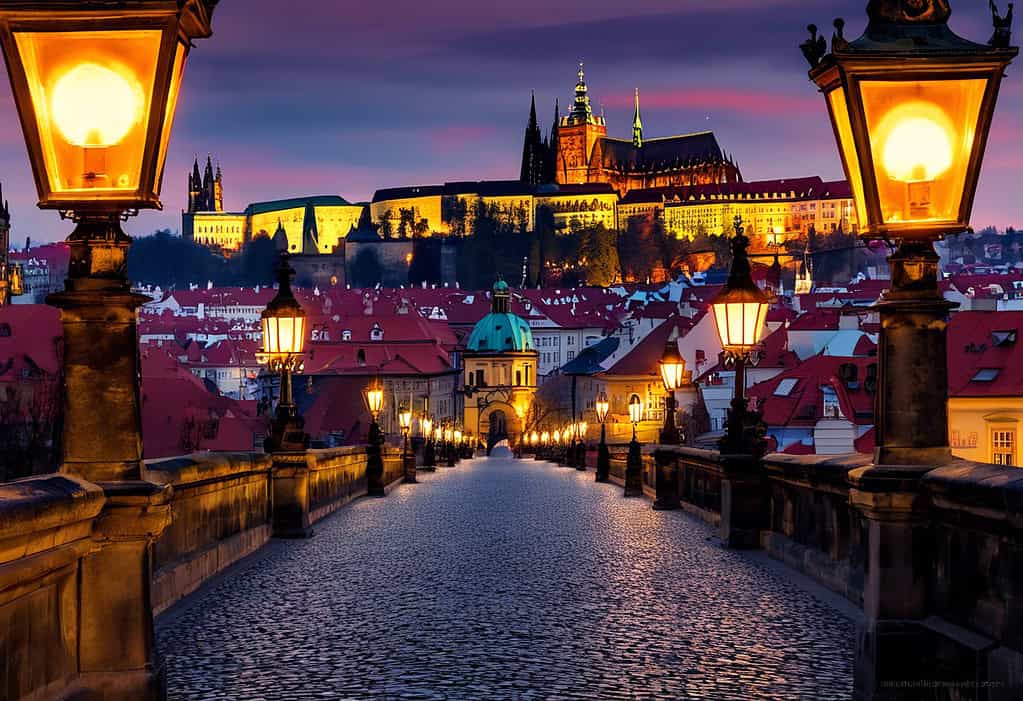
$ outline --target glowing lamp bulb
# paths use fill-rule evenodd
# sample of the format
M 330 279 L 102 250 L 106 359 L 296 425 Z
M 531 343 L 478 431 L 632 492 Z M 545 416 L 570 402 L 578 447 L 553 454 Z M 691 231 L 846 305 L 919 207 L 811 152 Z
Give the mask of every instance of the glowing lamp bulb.
M 122 141 L 142 117 L 144 97 L 141 85 L 131 78 L 110 68 L 93 63 L 82 63 L 69 70 L 54 83 L 51 104 L 53 118 L 60 132 L 69 143 L 82 147 L 111 147 Z
M 895 109 L 885 117 L 881 131 L 885 136 L 882 149 L 883 168 L 892 179 L 904 182 L 934 181 L 953 166 L 953 139 L 948 119 L 940 109 L 932 105 L 917 102 L 904 105 Z

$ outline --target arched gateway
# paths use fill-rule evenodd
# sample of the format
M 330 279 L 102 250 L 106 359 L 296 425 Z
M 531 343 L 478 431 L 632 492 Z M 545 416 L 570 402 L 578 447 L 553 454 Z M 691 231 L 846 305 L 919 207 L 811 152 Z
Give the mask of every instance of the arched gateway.
M 498 280 L 492 288 L 492 311 L 477 323 L 468 341 L 464 355 L 464 392 L 466 396 L 463 423 L 466 431 L 471 432 L 487 445 L 488 451 L 502 439 L 514 444 L 523 433 L 522 417 L 527 415 L 536 391 L 538 354 L 534 347 L 532 333 L 526 321 L 511 311 L 512 292 L 506 282 Z

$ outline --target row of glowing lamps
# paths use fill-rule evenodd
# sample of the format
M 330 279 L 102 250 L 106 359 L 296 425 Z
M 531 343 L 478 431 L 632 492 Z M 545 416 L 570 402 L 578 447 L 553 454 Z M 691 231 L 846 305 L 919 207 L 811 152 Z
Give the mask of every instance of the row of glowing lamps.
M 424 413 L 419 420 L 421 436 L 428 439 L 432 438 L 437 444 L 442 442 L 455 445 L 470 444 L 473 439 L 472 433 L 464 432 L 460 426 L 450 421 L 446 421 L 441 425 L 434 426 L 435 422 L 430 414 Z M 385 391 L 379 379 L 374 379 L 363 391 L 365 401 L 375 423 L 378 419 L 383 408 Z M 402 433 L 407 436 L 411 434 L 414 418 L 414 414 L 409 404 L 399 404 L 398 413 L 398 422 Z

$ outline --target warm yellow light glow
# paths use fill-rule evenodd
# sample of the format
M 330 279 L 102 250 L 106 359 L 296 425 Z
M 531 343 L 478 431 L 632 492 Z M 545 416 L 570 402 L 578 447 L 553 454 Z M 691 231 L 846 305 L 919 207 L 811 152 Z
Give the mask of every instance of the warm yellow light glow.
M 598 421 L 602 424 L 604 423 L 609 412 L 610 404 L 606 392 L 601 391 L 598 396 L 595 402 L 595 411 Z
M 761 302 L 733 302 L 712 305 L 715 315 L 719 335 L 723 348 L 734 351 L 749 351 L 759 343 L 762 335 L 769 305 Z
M 429 437 L 432 432 L 433 421 L 428 417 L 424 417 L 421 421 L 422 431 L 424 436 Z
M 53 87 L 51 105 L 53 118 L 63 137 L 71 144 L 83 147 L 109 147 L 120 143 L 142 118 L 145 99 L 140 83 L 132 77 L 95 63 L 82 63 L 69 70 L 56 80 Z
M 882 140 L 883 167 L 890 178 L 904 182 L 933 181 L 945 173 L 953 164 L 953 129 L 946 114 L 935 105 L 922 102 L 912 102 L 898 107 L 890 111 L 881 122 L 878 135 Z
M 384 390 L 382 384 L 376 379 L 365 391 L 366 403 L 371 413 L 375 419 L 382 409 L 384 396 Z
M 263 352 L 271 356 L 294 355 L 302 353 L 304 349 L 305 329 L 305 317 L 282 317 L 270 316 L 262 319 L 263 335 Z
M 630 422 L 635 425 L 641 422 L 643 414 L 643 407 L 642 402 L 638 395 L 632 395 L 629 402 L 629 412 Z

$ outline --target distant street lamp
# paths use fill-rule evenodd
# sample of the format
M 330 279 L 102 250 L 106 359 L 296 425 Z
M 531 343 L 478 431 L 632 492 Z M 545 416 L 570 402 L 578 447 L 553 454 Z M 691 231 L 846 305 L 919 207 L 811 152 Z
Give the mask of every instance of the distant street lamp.
M 932 465 L 948 459 L 946 324 L 952 306 L 943 299 L 937 287 L 938 256 L 933 249 L 934 239 L 967 231 L 1001 80 L 1018 49 L 1010 46 L 1011 16 L 1000 18 L 992 5 L 997 30 L 987 46 L 956 36 L 947 25 L 951 10 L 947 2 L 934 2 L 923 11 L 897 0 L 873 0 L 868 8 L 869 24 L 863 36 L 851 42 L 833 42 L 831 54 L 809 51 L 810 78 L 824 94 L 847 178 L 851 182 L 862 237 L 898 240 L 899 248 L 890 259 L 891 287 L 877 307 L 881 317 L 875 460 L 879 464 Z
M 642 401 L 638 395 L 634 394 L 630 398 L 628 406 L 630 422 L 632 426 L 632 439 L 629 445 L 625 476 L 624 497 L 643 497 L 642 481 L 642 469 L 643 471 L 641 448 L 637 438 L 637 428 L 643 417 L 643 408 Z
M 383 407 L 384 393 L 384 388 L 379 378 L 374 378 L 370 384 L 364 389 L 364 398 L 371 415 L 371 423 L 368 437 L 367 460 L 367 489 L 369 496 L 385 497 L 385 486 L 383 482 L 384 469 L 382 451 L 384 443 L 384 435 L 378 422 Z
M 400 429 L 403 437 L 402 462 L 403 470 L 403 482 L 412 484 L 417 483 L 416 474 L 416 461 L 414 453 L 410 453 L 409 448 L 410 444 L 412 421 L 412 411 L 410 405 L 402 403 L 399 408 L 398 416 Z
M 424 414 L 421 420 L 421 428 L 424 439 L 424 446 L 423 471 L 434 471 L 436 468 L 436 457 L 434 437 L 433 420 L 429 414 Z
M 606 421 L 609 413 L 610 405 L 606 391 L 601 391 L 598 395 L 594 405 L 596 416 L 600 425 L 601 429 L 596 471 L 596 482 L 608 482 L 610 474 L 610 456 L 608 447 L 606 441 Z
M 303 451 L 308 447 L 309 437 L 303 430 L 304 422 L 298 413 L 293 397 L 292 374 L 304 370 L 303 356 L 306 330 L 306 313 L 295 297 L 291 288 L 291 280 L 295 273 L 289 264 L 287 254 L 282 254 L 280 262 L 278 276 L 278 291 L 262 314 L 262 350 L 257 360 L 266 365 L 269 371 L 280 374 L 280 396 L 272 427 L 266 442 L 266 449 L 269 453 Z
M 588 423 L 580 420 L 577 424 L 578 442 L 576 460 L 575 466 L 578 471 L 585 471 L 587 468 L 586 460 L 587 452 L 587 435 Z
M 751 353 L 760 344 L 769 306 L 769 297 L 753 282 L 747 250 L 750 242 L 745 235 L 741 216 L 736 216 L 734 222 L 735 234 L 731 241 L 732 263 L 729 277 L 724 289 L 712 303 L 719 338 L 727 359 L 735 364 L 735 389 L 728 415 L 726 434 L 721 442 L 721 451 L 727 454 L 756 454 L 762 450 L 762 442 L 757 435 L 759 421 L 749 412 L 745 395 L 746 367 Z
M 665 348 L 659 363 L 662 380 L 666 392 L 664 424 L 660 434 L 660 443 L 664 445 L 680 445 L 680 440 L 679 432 L 675 422 L 676 402 L 675 392 L 681 387 L 685 379 L 686 363 L 679 352 L 677 342 L 673 336 L 666 341 Z

